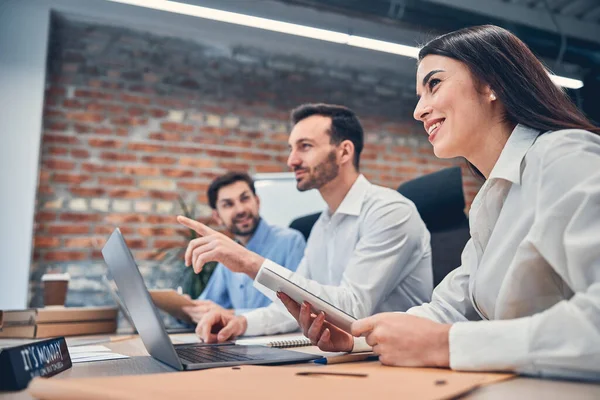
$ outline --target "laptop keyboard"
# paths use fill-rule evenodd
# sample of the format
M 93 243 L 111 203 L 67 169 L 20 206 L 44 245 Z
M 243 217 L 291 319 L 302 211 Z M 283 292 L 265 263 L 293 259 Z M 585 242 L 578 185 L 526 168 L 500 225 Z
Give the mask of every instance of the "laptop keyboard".
M 194 363 L 224 362 L 247 361 L 253 360 L 257 359 L 229 352 L 223 347 L 203 346 L 192 346 L 190 347 L 175 347 L 176 351 L 179 356 Z

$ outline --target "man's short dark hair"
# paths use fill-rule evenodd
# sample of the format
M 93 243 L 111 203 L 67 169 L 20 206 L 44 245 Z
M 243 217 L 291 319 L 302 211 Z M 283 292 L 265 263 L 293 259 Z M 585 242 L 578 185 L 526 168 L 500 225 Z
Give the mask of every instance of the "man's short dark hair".
M 328 132 L 330 135 L 330 143 L 338 145 L 345 140 L 349 140 L 354 144 L 355 151 L 353 163 L 357 171 L 359 170 L 360 153 L 362 152 L 364 141 L 364 132 L 360 122 L 354 112 L 348 108 L 343 106 L 319 103 L 320 104 L 304 104 L 292 110 L 291 115 L 292 123 L 295 125 L 300 121 L 314 115 L 326 116 L 331 118 L 331 128 Z
M 208 189 L 207 194 L 209 204 L 212 209 L 216 209 L 216 205 L 219 191 L 222 187 L 228 186 L 239 181 L 246 182 L 250 188 L 253 194 L 256 195 L 255 185 L 253 180 L 248 174 L 244 172 L 240 172 L 232 171 L 220 176 L 213 180 Z

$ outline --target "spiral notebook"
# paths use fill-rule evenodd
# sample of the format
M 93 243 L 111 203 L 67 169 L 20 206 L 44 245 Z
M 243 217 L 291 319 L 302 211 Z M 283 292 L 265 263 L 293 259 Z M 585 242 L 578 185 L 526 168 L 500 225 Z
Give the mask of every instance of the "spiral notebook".
M 235 341 L 235 345 L 260 345 L 269 347 L 280 348 L 288 348 L 308 346 L 312 345 L 311 340 L 302 335 L 297 335 L 291 336 L 279 335 L 277 336 L 270 336 L 251 338 L 243 339 L 239 339 Z

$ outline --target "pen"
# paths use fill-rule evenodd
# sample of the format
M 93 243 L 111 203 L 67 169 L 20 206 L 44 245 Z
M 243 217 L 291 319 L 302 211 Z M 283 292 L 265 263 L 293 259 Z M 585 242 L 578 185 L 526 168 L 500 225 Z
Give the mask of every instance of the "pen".
M 314 360 L 314 363 L 320 364 L 324 364 L 328 365 L 333 364 L 348 362 L 369 361 L 373 361 L 378 360 L 378 355 L 371 353 L 351 353 L 343 355 L 328 357 L 324 357 L 320 359 Z

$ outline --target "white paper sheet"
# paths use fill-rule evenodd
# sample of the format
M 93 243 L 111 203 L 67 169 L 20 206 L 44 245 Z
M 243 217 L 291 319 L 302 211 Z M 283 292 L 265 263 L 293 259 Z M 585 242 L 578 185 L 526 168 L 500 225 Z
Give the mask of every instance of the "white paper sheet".
M 99 361 L 129 358 L 128 356 L 117 353 L 112 352 L 108 347 L 99 345 L 91 345 L 87 346 L 83 346 L 69 347 L 69 352 L 71 359 L 73 363 L 77 363 Z

